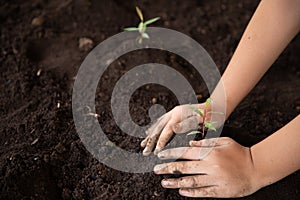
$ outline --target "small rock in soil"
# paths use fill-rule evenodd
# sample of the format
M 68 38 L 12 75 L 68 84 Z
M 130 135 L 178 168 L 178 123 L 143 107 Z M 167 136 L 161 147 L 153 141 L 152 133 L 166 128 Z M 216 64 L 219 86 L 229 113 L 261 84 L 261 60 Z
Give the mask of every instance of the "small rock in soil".
M 90 38 L 84 37 L 83 37 L 79 39 L 79 49 L 82 50 L 87 51 L 91 49 L 92 47 L 93 49 L 93 42 Z
M 41 26 L 44 22 L 44 18 L 42 16 L 38 16 L 38 17 L 33 18 L 31 24 L 32 26 L 36 27 Z
M 37 138 L 30 144 L 32 145 L 36 144 L 38 142 L 39 138 Z
M 42 69 L 40 69 L 38 70 L 36 75 L 39 76 L 41 75 Z
M 156 191 L 154 191 L 154 195 L 157 197 L 161 195 Z
M 201 100 L 203 96 L 201 94 L 197 94 L 196 96 L 198 100 Z
M 153 103 L 151 104 L 156 104 L 157 102 L 157 98 L 152 98 L 151 102 Z

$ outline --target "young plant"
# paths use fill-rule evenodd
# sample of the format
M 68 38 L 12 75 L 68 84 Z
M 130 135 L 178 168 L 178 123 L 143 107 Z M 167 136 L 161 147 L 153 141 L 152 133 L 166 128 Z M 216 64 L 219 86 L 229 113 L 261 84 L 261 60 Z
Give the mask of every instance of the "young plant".
M 211 121 L 207 122 L 206 120 L 208 116 L 208 114 L 213 114 L 211 113 L 218 114 L 224 114 L 220 112 L 218 112 L 208 111 L 210 105 L 212 101 L 211 98 L 208 98 L 205 103 L 205 107 L 202 113 L 198 108 L 191 106 L 191 109 L 195 112 L 202 117 L 202 122 L 200 127 L 201 131 L 192 131 L 189 133 L 187 134 L 190 135 L 200 133 L 201 133 L 203 139 L 205 135 L 205 129 L 207 129 L 211 130 L 216 131 L 214 124 L 218 122 L 214 121 Z
M 142 43 L 142 40 L 145 39 L 149 39 L 149 35 L 146 33 L 146 29 L 148 25 L 153 23 L 159 20 L 161 18 L 157 17 L 153 18 L 148 20 L 144 22 L 144 18 L 141 10 L 137 7 L 136 8 L 136 12 L 140 19 L 140 23 L 139 23 L 138 27 L 130 27 L 123 29 L 126 31 L 139 31 L 140 35 L 139 39 L 138 40 L 139 43 Z

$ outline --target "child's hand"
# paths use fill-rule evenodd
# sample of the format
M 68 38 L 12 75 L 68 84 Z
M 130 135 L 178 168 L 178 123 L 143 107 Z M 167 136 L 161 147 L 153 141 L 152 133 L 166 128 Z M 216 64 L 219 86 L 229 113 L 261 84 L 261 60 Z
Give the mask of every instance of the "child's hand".
M 190 142 L 191 147 L 183 147 L 165 150 L 159 153 L 158 157 L 162 159 L 170 159 L 179 158 L 189 160 L 187 161 L 181 161 L 162 164 L 155 166 L 154 171 L 157 174 L 173 174 L 175 173 L 190 174 L 194 175 L 177 178 L 171 178 L 162 180 L 162 186 L 166 188 L 179 188 L 179 193 L 184 196 L 191 197 L 239 197 L 248 195 L 253 193 L 262 187 L 255 169 L 250 148 L 241 146 L 233 140 L 229 138 L 213 138 Z M 201 151 L 208 148 L 214 148 L 207 154 L 202 154 Z
M 209 109 L 211 108 L 206 106 L 204 102 L 203 104 L 185 105 L 178 106 L 173 109 L 161 117 L 146 131 L 147 137 L 141 142 L 141 146 L 145 148 L 143 152 L 144 155 L 148 156 L 156 145 L 154 153 L 156 154 L 161 151 L 170 139 L 174 133 L 185 133 L 189 131 L 197 129 L 199 124 L 202 120 L 201 116 L 198 114 L 191 108 L 192 106 L 198 108 L 202 113 L 204 108 Z

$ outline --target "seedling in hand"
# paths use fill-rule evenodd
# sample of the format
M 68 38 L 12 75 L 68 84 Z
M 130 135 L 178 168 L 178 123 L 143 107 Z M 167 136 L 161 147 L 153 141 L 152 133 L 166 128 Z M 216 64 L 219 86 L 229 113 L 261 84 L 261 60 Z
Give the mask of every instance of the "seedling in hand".
M 138 27 L 130 27 L 123 29 L 126 31 L 139 31 L 140 35 L 139 39 L 138 40 L 139 43 L 142 43 L 142 40 L 145 39 L 149 39 L 149 35 L 146 33 L 146 29 L 148 25 L 153 23 L 159 20 L 161 18 L 157 17 L 153 18 L 148 20 L 144 22 L 144 18 L 141 10 L 137 7 L 136 6 L 136 11 L 140 19 L 140 23 L 139 23 Z
M 207 122 L 206 120 L 208 116 L 206 115 L 214 113 L 215 114 L 224 114 L 221 112 L 208 111 L 210 105 L 212 101 L 211 98 L 208 98 L 205 103 L 205 107 L 202 113 L 198 108 L 191 106 L 191 109 L 195 112 L 202 117 L 201 130 L 202 131 L 192 131 L 189 133 L 187 134 L 190 135 L 200 133 L 201 133 L 203 139 L 205 135 L 205 129 L 207 129 L 211 130 L 216 131 L 214 124 L 218 122 L 214 121 L 211 121 Z

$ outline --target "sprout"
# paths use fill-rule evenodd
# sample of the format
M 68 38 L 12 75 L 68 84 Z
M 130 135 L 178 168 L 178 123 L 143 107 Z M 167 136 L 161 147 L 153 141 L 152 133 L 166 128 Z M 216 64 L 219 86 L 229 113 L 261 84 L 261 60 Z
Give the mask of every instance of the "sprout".
M 202 134 L 202 138 L 204 138 L 205 130 L 205 128 L 211 130 L 216 131 L 216 129 L 214 125 L 216 122 L 214 121 L 206 122 L 207 114 L 223 114 L 222 112 L 208 111 L 208 107 L 212 102 L 211 98 L 208 98 L 205 103 L 205 107 L 206 107 L 202 113 L 198 108 L 191 106 L 190 108 L 195 112 L 202 117 L 201 131 L 192 131 L 187 134 L 187 135 L 191 135 L 195 134 L 200 133 Z
M 130 27 L 123 29 L 126 31 L 139 31 L 140 35 L 139 39 L 138 40 L 139 44 L 140 42 L 141 44 L 143 39 L 148 39 L 150 38 L 146 31 L 147 26 L 159 20 L 161 18 L 157 17 L 153 18 L 148 20 L 144 22 L 144 18 L 141 10 L 137 7 L 136 8 L 136 12 L 140 19 L 140 23 L 139 23 L 138 27 Z

